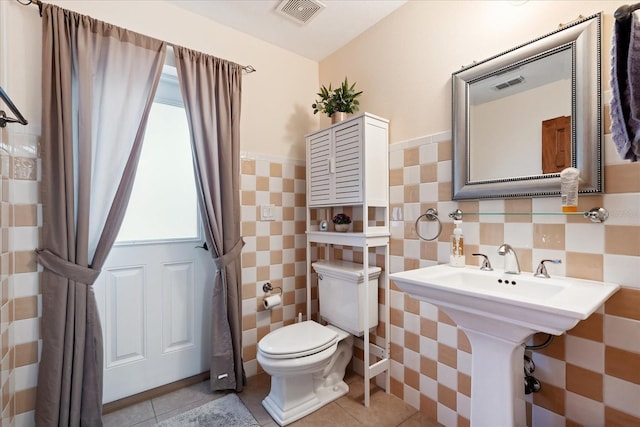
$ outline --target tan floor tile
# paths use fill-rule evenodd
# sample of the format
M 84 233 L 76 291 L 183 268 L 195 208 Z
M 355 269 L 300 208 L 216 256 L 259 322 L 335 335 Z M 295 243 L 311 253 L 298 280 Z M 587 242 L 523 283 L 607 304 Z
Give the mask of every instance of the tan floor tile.
M 364 384 L 361 378 L 349 383 L 350 389 L 349 394 L 337 400 L 336 403 L 361 423 L 365 425 L 380 427 L 387 426 L 397 426 L 415 414 L 417 410 L 396 397 L 387 393 L 382 389 L 378 387 L 372 387 L 370 397 L 370 407 L 366 408 L 363 403 L 364 401 Z
M 333 402 L 326 405 L 307 416 L 291 424 L 292 427 L 324 427 L 329 425 L 350 427 L 351 426 L 361 426 L 361 423 L 335 402 Z
M 117 427 L 130 426 L 151 420 L 155 423 L 155 416 L 152 405 L 150 400 L 148 400 L 143 402 L 129 406 L 120 410 L 103 416 L 103 423 L 104 427 Z
M 443 425 L 424 414 L 420 412 L 418 412 L 407 420 L 401 423 L 398 427 L 440 427 Z

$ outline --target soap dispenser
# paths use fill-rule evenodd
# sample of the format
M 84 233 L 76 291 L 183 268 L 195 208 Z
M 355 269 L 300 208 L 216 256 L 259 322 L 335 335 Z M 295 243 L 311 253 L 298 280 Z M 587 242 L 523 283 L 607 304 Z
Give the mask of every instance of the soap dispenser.
M 454 220 L 455 227 L 451 238 L 450 265 L 456 267 L 465 267 L 464 244 L 464 240 L 461 227 L 462 220 Z

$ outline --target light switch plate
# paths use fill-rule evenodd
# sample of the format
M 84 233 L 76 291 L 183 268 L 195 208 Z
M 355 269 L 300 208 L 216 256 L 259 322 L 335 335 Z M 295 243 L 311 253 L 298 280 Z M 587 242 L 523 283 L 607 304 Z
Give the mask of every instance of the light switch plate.
M 275 219 L 275 209 L 274 205 L 270 204 L 266 204 L 268 205 L 261 205 L 259 206 L 260 212 L 260 220 L 263 221 L 274 221 Z

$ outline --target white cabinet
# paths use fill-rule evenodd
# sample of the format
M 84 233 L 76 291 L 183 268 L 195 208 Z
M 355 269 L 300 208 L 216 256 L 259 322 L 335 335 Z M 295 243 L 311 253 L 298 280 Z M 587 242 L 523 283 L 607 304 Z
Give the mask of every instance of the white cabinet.
M 367 203 L 372 206 L 388 206 L 388 121 L 367 113 L 365 113 L 306 136 L 307 154 L 307 206 L 338 206 Z
M 311 289 L 313 245 L 326 246 L 324 253 L 327 259 L 335 258 L 333 248 L 346 246 L 362 251 L 363 267 L 363 277 L 369 277 L 369 273 L 378 267 L 368 264 L 382 252 L 384 256 L 384 265 L 379 279 L 385 295 L 385 303 L 379 317 L 385 321 L 384 343 L 369 343 L 369 333 L 364 333 L 361 341 L 356 341 L 363 351 L 364 361 L 365 407 L 370 405 L 370 379 L 382 373 L 386 373 L 385 384 L 388 392 L 390 385 L 390 371 L 389 278 L 389 199 L 388 120 L 367 113 L 363 113 L 342 122 L 306 135 L 307 185 L 306 232 L 307 240 L 307 314 L 312 312 L 312 294 Z M 319 222 L 325 219 L 331 222 L 331 215 L 343 210 L 352 211 L 354 221 L 350 232 L 320 231 Z M 370 295 L 365 291 L 364 300 L 365 307 L 369 306 Z M 368 325 L 370 315 L 366 309 L 363 325 Z

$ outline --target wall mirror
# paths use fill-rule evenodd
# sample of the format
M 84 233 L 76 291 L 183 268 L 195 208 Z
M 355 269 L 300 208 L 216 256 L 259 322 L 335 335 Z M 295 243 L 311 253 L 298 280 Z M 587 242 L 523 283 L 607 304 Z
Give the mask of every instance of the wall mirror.
M 559 171 L 572 165 L 580 170 L 579 193 L 598 193 L 602 191 L 602 170 L 601 147 L 602 132 L 601 113 L 601 13 L 574 22 L 540 38 L 464 68 L 452 74 L 452 131 L 453 143 L 452 194 L 454 200 L 493 198 L 559 196 L 560 184 Z

